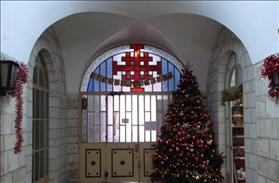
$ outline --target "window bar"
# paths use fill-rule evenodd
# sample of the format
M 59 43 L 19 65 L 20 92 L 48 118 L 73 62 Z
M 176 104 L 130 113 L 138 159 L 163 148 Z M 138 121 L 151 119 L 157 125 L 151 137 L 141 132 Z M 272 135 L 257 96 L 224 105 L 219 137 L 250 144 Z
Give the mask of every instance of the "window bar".
M 108 59 L 106 59 L 105 64 L 105 76 L 108 77 L 108 73 L 107 64 Z M 107 91 L 107 87 L 108 83 L 105 83 L 105 91 Z
M 131 123 L 131 142 L 134 142 L 134 138 L 132 137 L 134 137 L 133 128 L 134 127 L 133 120 L 133 112 L 134 108 L 133 110 L 133 105 L 134 101 L 133 103 L 133 97 L 131 93 L 131 101 L 130 99 L 131 103 L 131 121 L 130 119 Z
M 149 124 L 152 124 L 152 114 L 151 115 L 152 110 L 151 109 L 152 97 L 151 96 L 153 95 L 149 95 L 149 99 L 150 97 L 149 102 L 150 100 L 149 105 L 149 110 L 150 108 L 149 117 L 150 119 Z M 151 131 L 152 131 L 150 127 L 149 134 L 150 132 L 150 137 L 149 142 L 151 142 L 152 136 Z M 154 125 L 152 125 L 152 126 L 153 126 Z
M 161 112 L 160 116 L 161 114 L 161 125 L 164 125 L 164 115 L 162 111 Z M 157 129 L 157 134 L 161 134 L 159 132 L 160 128 L 159 123 Z M 162 101 L 160 105 L 161 105 L 161 111 L 163 108 Z M 158 95 L 161 96 L 162 99 L 162 95 Z M 157 137 L 156 138 L 157 140 Z
M 120 113 L 120 96 L 118 96 L 119 100 L 118 101 L 118 110 L 119 108 L 118 115 L 118 119 L 119 127 L 118 134 L 119 132 L 118 137 L 118 142 L 120 142 L 120 136 L 121 132 L 120 134 L 121 130 L 121 123 L 120 118 L 121 120 Z
M 88 125 L 89 121 L 88 114 L 88 109 L 87 107 L 86 114 L 87 112 L 86 119 L 86 133 L 87 131 L 86 138 L 86 142 L 89 142 L 88 136 L 89 132 L 88 129 L 89 123 Z M 89 97 L 93 97 L 94 96 L 91 96 L 87 95 L 87 101 Z M 93 101 L 94 103 L 94 98 L 92 100 L 92 106 L 94 106 Z M 93 116 L 94 114 L 94 107 L 93 109 Z
M 162 95 L 162 113 L 163 117 L 165 117 L 165 112 L 166 104 L 165 100 L 166 101 L 164 98 L 165 95 Z M 164 120 L 164 125 L 165 123 L 165 118 L 162 119 L 164 119 L 163 122 Z
M 167 83 L 167 91 L 170 91 L 169 84 L 170 86 L 170 83 L 168 79 L 166 83 Z M 167 74 L 169 71 L 169 61 L 167 61 Z
M 130 120 L 129 122 L 130 134 L 130 142 L 133 142 L 133 135 L 132 130 L 133 132 L 132 120 L 133 122 L 132 118 L 133 114 L 132 116 L 132 106 L 133 108 L 132 101 L 132 95 L 129 95 L 130 100 L 129 98 L 130 105 L 129 103 L 130 107 L 129 109 L 130 117 L 129 121 Z
M 144 119 L 142 126 L 143 124 L 143 130 L 144 128 L 143 133 L 144 138 L 143 141 L 146 142 L 145 130 L 144 126 L 145 128 L 145 122 L 146 124 L 145 117 L 146 119 L 145 111 L 146 113 L 145 106 L 146 100 L 145 95 L 141 95 L 143 96 L 143 121 Z
M 137 113 L 136 111 L 137 115 L 137 142 L 141 141 L 140 140 L 140 138 L 139 133 L 140 135 L 139 126 L 139 106 L 140 108 L 139 103 L 139 95 L 136 95 L 137 103 L 138 107 L 137 108 Z
M 161 58 L 162 68 L 161 72 L 163 72 L 161 74 L 163 75 L 164 74 L 163 71 L 164 66 L 163 61 Z M 161 87 L 160 91 L 163 92 L 164 90 L 163 91 L 163 86 L 164 84 L 163 83 L 165 82 L 161 81 Z
M 86 120 L 86 128 L 85 130 L 83 126 L 81 129 L 82 138 L 81 136 L 82 140 L 83 141 L 88 142 L 88 107 L 86 110 L 86 115 L 83 116 L 87 119 L 83 119 L 81 120 Z M 91 101 L 89 100 L 88 99 L 89 99 L 89 95 L 87 95 L 87 100 L 87 101 Z M 87 139 L 83 139 L 83 136 L 87 137 L 85 138 Z M 92 101 L 93 103 L 93 100 Z M 84 134 L 85 133 L 87 134 Z
M 100 95 L 99 98 L 99 125 L 98 123 L 100 131 L 99 136 L 99 142 L 102 142 L 102 131 L 101 116 L 102 112 L 100 111 L 102 111 L 101 106 L 101 99 L 102 95 Z M 99 86 L 101 90 L 101 85 L 99 85 Z
M 112 110 L 113 112 L 112 117 L 113 131 L 113 142 L 115 142 L 115 136 L 116 132 L 115 131 L 116 126 L 115 121 L 115 115 L 114 100 L 115 100 L 113 94 L 112 96 Z
M 105 138 L 107 143 L 108 141 L 108 95 L 107 94 L 103 96 L 105 96 L 105 99 L 106 103 L 105 101 L 106 111 L 106 116 L 105 114 L 106 118 L 106 122 L 105 129 L 106 127 L 106 131 Z M 105 86 L 107 87 L 107 83 Z
M 174 92 L 176 89 L 176 69 L 174 65 L 173 68 L 173 72 L 174 86 Z
M 121 142 L 121 135 L 120 135 L 122 130 L 121 129 L 122 124 L 121 123 L 121 113 L 120 115 L 121 107 L 120 109 L 121 104 L 120 106 L 121 100 L 119 95 L 119 99 L 118 102 L 119 100 L 118 104 L 119 108 L 118 107 L 119 113 L 118 112 L 119 116 L 118 114 L 119 122 L 118 120 L 119 126 L 119 131 L 118 129 L 119 132 L 118 137 L 118 141 Z
M 105 135 L 106 139 L 106 142 L 108 142 L 108 96 L 106 93 L 106 105 L 105 103 L 106 109 L 106 137 Z M 105 71 L 106 69 L 105 74 L 105 76 L 108 77 L 108 71 L 107 66 L 108 68 L 107 64 L 108 65 L 107 63 L 108 59 L 106 59 L 105 64 Z M 109 91 L 108 90 L 108 86 L 107 88 L 108 84 L 109 83 L 105 83 L 105 92 Z
M 101 83 L 102 82 L 98 81 L 99 85 L 97 86 L 99 86 L 99 90 L 97 91 L 101 92 Z M 101 66 L 98 71 L 98 74 L 102 73 L 101 72 Z M 99 99 L 99 101 L 100 101 L 100 100 Z M 99 117 L 99 119 L 100 119 L 100 118 Z
M 90 132 L 89 130 L 89 126 L 91 122 L 93 126 L 93 130 L 94 128 L 94 122 L 92 118 L 92 121 L 89 121 L 89 112 L 87 109 L 87 135 L 86 133 L 87 138 L 87 142 L 90 142 L 89 135 L 91 133 L 92 133 L 94 138 L 94 132 Z M 87 97 L 92 97 L 92 101 L 93 111 L 93 119 L 94 117 L 94 102 L 95 98 L 94 95 L 89 96 Z M 93 137 L 93 141 L 94 143 L 94 139 Z
M 133 121 L 133 98 L 131 94 L 131 101 L 130 99 L 131 105 L 130 103 L 131 107 L 131 111 L 130 114 L 131 112 L 131 117 L 130 121 L 131 125 L 131 142 L 133 142 L 133 124 L 134 126 Z
M 96 141 L 95 136 L 95 122 L 94 117 L 95 113 L 94 106 L 96 98 L 96 95 L 93 95 L 91 96 L 92 98 L 93 117 L 89 122 L 89 118 L 87 114 L 87 122 L 88 120 L 87 124 L 87 142 L 90 142 L 91 139 L 89 139 L 89 135 L 91 132 L 93 137 L 92 141 L 94 142 Z M 92 123 L 92 129 L 93 129 L 90 133 L 89 130 L 89 125 L 88 123 Z M 88 115 L 88 110 L 87 113 Z
M 95 79 L 92 79 L 92 91 L 94 95 L 95 89 Z
M 173 72 L 172 70 L 173 76 L 172 80 L 173 78 L 173 90 L 174 92 L 176 87 L 175 86 L 175 68 L 173 64 L 173 70 L 172 68 Z
M 112 117 L 111 121 L 112 119 L 112 125 L 111 123 L 112 127 L 112 142 L 114 142 L 115 130 L 114 132 L 115 128 L 114 130 L 115 125 L 114 127 L 115 123 L 114 125 L 114 98 L 115 97 L 111 96 L 112 99 L 111 100 L 112 103 L 111 104 L 112 110 L 111 108 L 112 114 L 111 113 Z
M 167 112 L 168 107 L 170 100 L 170 99 L 169 95 L 165 95 L 167 96 L 167 100 L 166 111 Z
M 95 135 L 96 122 L 95 121 L 96 119 L 94 115 L 97 114 L 95 112 L 99 111 L 97 110 L 99 109 L 95 108 L 94 107 L 96 104 L 99 105 L 97 101 L 97 99 L 98 95 L 93 95 L 93 99 L 94 103 L 93 101 L 93 118 L 88 122 L 92 123 L 93 129 L 92 128 L 93 140 L 92 138 L 93 142 L 97 142 L 97 138 L 96 140 Z
M 124 110 L 124 116 L 125 116 L 124 120 L 125 124 L 124 122 L 125 128 L 125 144 L 127 141 L 127 122 L 126 124 L 127 120 L 126 122 L 127 118 L 126 114 L 127 114 L 126 108 L 127 104 L 126 96 L 125 94 L 123 98 L 125 99 L 125 104 L 123 112 Z
M 90 138 L 89 140 L 89 122 L 90 124 L 89 117 L 89 113 L 87 109 L 87 135 L 86 133 L 87 138 L 87 142 L 89 142 Z M 93 113 L 93 119 L 94 117 L 94 105 L 95 99 L 94 95 L 89 96 L 92 97 L 92 101 Z M 93 143 L 95 141 L 94 136 L 94 129 L 92 133 L 93 137 Z M 93 126 L 93 130 L 94 128 L 94 121 L 92 120 L 91 122 Z
M 115 106 L 116 102 L 114 102 L 118 96 L 116 96 L 112 95 L 113 99 L 113 126 L 114 124 L 113 133 L 114 131 L 113 138 L 114 138 L 113 142 L 118 142 L 119 140 L 119 138 L 118 133 L 120 129 L 119 125 L 121 125 L 116 123 L 117 120 L 120 120 L 115 118 L 117 117 L 117 118 L 120 116 L 118 115 L 118 117 L 114 114 L 118 114 L 119 114 L 119 110 L 118 113 L 115 109 Z M 119 128 L 117 132 L 117 124 L 118 126 Z M 118 140 L 117 138 L 118 136 Z

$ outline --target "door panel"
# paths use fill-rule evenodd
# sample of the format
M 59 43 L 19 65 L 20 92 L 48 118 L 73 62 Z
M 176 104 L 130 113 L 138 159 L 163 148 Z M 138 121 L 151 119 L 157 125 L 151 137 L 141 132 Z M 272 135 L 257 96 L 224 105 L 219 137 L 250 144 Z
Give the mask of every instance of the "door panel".
M 106 170 L 106 162 L 107 164 L 106 156 L 107 158 L 106 149 L 106 143 L 83 143 L 81 144 L 80 145 L 80 176 L 81 182 L 87 183 L 98 182 L 105 182 L 106 178 L 107 175 L 105 174 Z
M 101 160 L 101 154 L 102 150 L 100 149 L 87 149 L 85 150 L 86 166 L 85 164 L 86 172 L 86 176 L 89 177 L 101 177 L 101 165 L 102 167 Z
M 138 158 L 139 160 L 138 151 L 138 144 L 136 143 L 107 143 L 107 171 L 109 176 L 107 177 L 107 181 L 109 182 L 122 181 L 137 181 L 139 180 L 139 176 L 138 171 L 139 167 Z
M 118 149 L 111 149 L 111 169 L 112 177 L 133 177 L 134 175 L 134 156 L 135 154 L 134 149 L 129 148 L 127 149 L 122 149 L 116 148 Z
M 100 182 L 111 182 L 124 181 L 145 182 L 150 181 L 150 176 L 153 171 L 152 156 L 155 150 L 155 143 L 81 143 L 80 146 L 80 160 L 81 164 L 80 173 L 81 181 L 85 183 Z
M 140 167 L 139 171 L 140 175 L 140 182 L 149 181 L 150 181 L 150 176 L 153 172 L 152 154 L 153 155 L 155 151 L 155 143 L 140 143 L 139 148 L 139 157 L 140 157 L 139 161 Z

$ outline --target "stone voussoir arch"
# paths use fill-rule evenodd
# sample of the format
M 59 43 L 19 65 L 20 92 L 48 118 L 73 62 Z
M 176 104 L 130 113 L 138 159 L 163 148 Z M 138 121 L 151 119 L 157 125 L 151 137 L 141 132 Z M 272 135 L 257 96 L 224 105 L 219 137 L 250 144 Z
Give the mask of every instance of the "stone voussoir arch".
M 57 122 L 61 123 L 65 123 L 64 118 L 65 118 L 63 110 L 64 110 L 63 102 L 58 102 L 65 100 L 65 95 L 66 87 L 64 65 L 62 52 L 59 43 L 55 38 L 55 33 L 51 30 L 46 30 L 40 37 L 36 42 L 31 52 L 30 57 L 28 62 L 29 76 L 29 80 L 27 86 L 27 100 L 26 104 L 27 111 L 28 120 L 32 122 L 32 113 L 33 81 L 33 73 L 37 56 L 41 53 L 45 62 L 47 73 L 49 85 L 49 132 L 50 134 L 56 130 L 61 130 L 62 124 L 57 124 Z M 49 138 L 49 178 L 50 182 L 54 181 L 58 177 L 63 176 L 58 174 L 57 167 L 53 166 L 62 158 L 54 156 L 56 151 L 57 145 L 56 139 L 50 135 Z M 26 175 L 26 180 L 32 179 L 32 163 L 27 163 L 27 167 L 28 171 Z M 26 153 L 27 160 L 32 161 L 32 153 Z M 26 147 L 30 149 L 26 152 L 32 152 L 32 142 Z M 28 133 L 32 133 L 32 125 L 29 125 Z

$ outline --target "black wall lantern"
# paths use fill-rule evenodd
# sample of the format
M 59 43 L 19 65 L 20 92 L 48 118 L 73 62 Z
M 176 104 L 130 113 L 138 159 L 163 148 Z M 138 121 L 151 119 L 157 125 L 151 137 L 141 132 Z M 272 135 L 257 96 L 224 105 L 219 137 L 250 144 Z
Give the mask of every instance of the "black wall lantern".
M 1 96 L 5 96 L 8 91 L 11 91 L 16 89 L 16 72 L 19 65 L 19 64 L 13 61 L 9 60 L 1 60 L 0 63 L 0 94 Z
M 278 92 L 279 90 L 279 71 L 275 72 L 272 74 L 272 82 L 274 83 L 272 83 L 274 87 Z

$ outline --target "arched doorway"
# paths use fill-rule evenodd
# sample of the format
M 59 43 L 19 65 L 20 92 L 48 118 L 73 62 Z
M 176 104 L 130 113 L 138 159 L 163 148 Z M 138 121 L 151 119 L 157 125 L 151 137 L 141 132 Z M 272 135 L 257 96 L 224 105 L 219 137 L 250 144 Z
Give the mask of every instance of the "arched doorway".
M 81 137 L 80 155 L 81 159 L 80 175 L 83 182 L 103 182 L 130 181 L 143 182 L 149 180 L 149 176 L 152 172 L 152 164 L 151 157 L 154 150 L 153 145 L 160 134 L 160 128 L 164 120 L 164 116 L 171 98 L 171 92 L 175 90 L 180 78 L 182 65 L 179 61 L 172 56 L 161 50 L 153 47 L 141 44 L 132 44 L 115 48 L 108 51 L 96 58 L 88 68 L 83 79 L 81 89 L 82 112 Z

